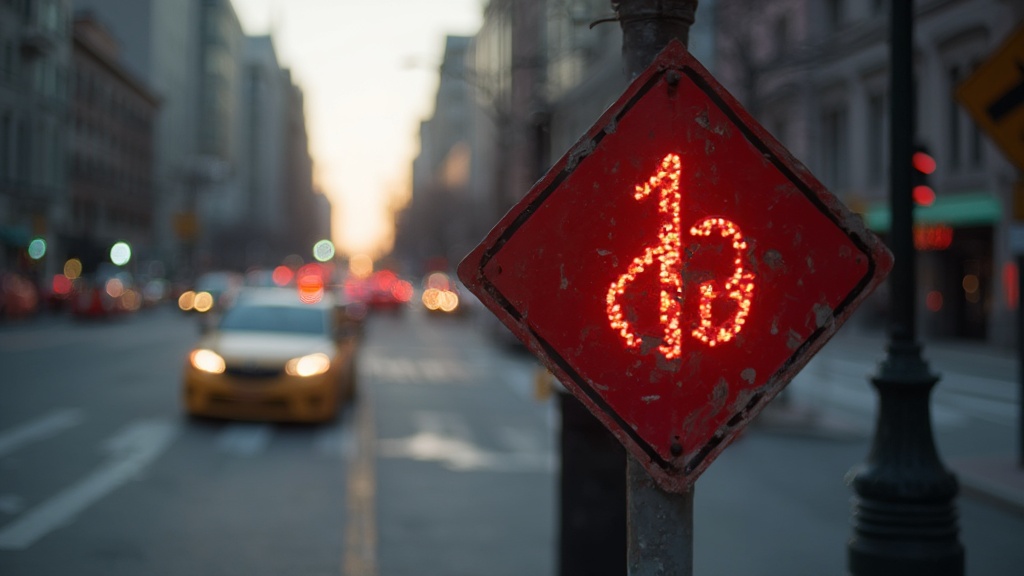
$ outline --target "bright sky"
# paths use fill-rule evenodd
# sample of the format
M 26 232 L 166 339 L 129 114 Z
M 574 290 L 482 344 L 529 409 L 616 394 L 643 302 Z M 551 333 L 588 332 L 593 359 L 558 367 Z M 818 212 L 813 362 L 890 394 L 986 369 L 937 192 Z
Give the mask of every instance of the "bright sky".
M 307 122 L 317 185 L 332 200 L 334 239 L 344 253 L 376 252 L 389 248 L 392 237 L 390 207 L 405 200 L 409 193 L 412 160 L 418 151 L 418 123 L 432 115 L 445 34 L 472 35 L 478 30 L 485 0 L 378 0 L 358 2 L 354 0 L 231 0 L 247 34 L 272 33 L 281 65 L 292 69 L 293 79 L 304 90 Z

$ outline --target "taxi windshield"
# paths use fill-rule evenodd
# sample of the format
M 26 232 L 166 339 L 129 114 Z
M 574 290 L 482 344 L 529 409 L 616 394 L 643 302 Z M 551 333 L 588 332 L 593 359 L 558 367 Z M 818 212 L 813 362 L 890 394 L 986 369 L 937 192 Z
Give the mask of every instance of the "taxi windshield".
M 317 308 L 305 308 L 293 306 L 251 305 L 242 304 L 229 309 L 220 323 L 220 330 L 235 331 L 252 331 L 294 333 L 299 334 L 322 335 L 327 334 L 327 316 L 324 310 Z

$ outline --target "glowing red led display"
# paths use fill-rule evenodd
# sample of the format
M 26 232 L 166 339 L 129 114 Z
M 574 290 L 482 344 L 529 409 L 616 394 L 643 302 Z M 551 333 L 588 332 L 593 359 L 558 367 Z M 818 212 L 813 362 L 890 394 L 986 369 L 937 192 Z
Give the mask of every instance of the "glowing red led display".
M 627 289 L 656 259 L 659 263 L 658 276 L 661 287 L 659 302 L 659 320 L 664 329 L 662 342 L 657 349 L 668 359 L 680 358 L 683 349 L 681 253 L 683 248 L 680 214 L 682 199 L 680 188 L 681 161 L 677 154 L 669 154 L 662 161 L 659 171 L 645 183 L 636 185 L 635 200 L 643 200 L 654 190 L 659 190 L 659 212 L 662 216 L 658 245 L 647 247 L 642 255 L 636 257 L 625 272 L 610 286 L 607 295 L 607 313 L 612 329 L 617 331 L 629 348 L 638 348 L 643 341 L 635 334 L 619 299 Z M 698 341 L 711 347 L 730 340 L 740 332 L 750 309 L 754 285 L 754 275 L 746 271 L 743 264 L 743 255 L 748 246 L 735 223 L 723 218 L 707 217 L 688 229 L 690 236 L 699 238 L 718 235 L 731 245 L 735 253 L 733 274 L 724 281 L 710 280 L 700 283 L 699 321 L 690 331 L 690 335 Z M 732 301 L 737 305 L 724 321 L 715 321 L 715 302 L 724 298 Z
M 892 257 L 875 237 L 738 105 L 679 43 L 670 47 L 490 232 L 459 266 L 459 278 L 627 448 L 664 490 L 685 491 L 734 437 L 790 380 L 889 271 Z

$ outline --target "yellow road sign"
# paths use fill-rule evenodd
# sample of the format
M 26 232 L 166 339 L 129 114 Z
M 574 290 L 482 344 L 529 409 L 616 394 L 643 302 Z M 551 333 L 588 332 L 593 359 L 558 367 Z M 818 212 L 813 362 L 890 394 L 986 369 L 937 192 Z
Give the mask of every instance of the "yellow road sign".
M 1019 169 L 1024 170 L 1024 24 L 1021 24 L 1009 37 L 978 69 L 957 88 L 956 99 L 972 116 L 977 123 L 993 140 Z

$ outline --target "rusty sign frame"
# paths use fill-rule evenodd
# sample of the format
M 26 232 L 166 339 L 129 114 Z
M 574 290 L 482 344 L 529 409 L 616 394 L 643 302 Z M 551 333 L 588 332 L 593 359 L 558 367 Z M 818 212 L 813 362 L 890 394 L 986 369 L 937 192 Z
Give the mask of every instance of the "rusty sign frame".
M 751 117 L 733 97 L 692 57 L 681 43 L 674 41 L 630 85 L 619 99 L 492 230 L 484 240 L 460 264 L 458 273 L 463 282 L 600 421 L 611 431 L 663 489 L 674 492 L 686 492 L 706 468 L 736 436 L 827 342 L 892 268 L 892 255 L 876 236 L 867 230 L 860 217 L 852 213 L 779 143 Z M 657 86 L 677 83 L 684 78 L 700 88 L 741 132 L 744 138 L 761 152 L 775 168 L 788 178 L 810 203 L 845 235 L 867 260 L 866 272 L 814 332 L 796 347 L 792 354 L 742 406 L 734 406 L 727 423 L 704 445 L 667 459 L 635 431 L 558 350 L 532 327 L 529 319 L 509 301 L 488 275 L 487 269 L 506 244 L 537 212 L 544 203 L 598 148 L 602 141 L 615 133 L 620 120 L 649 92 Z

